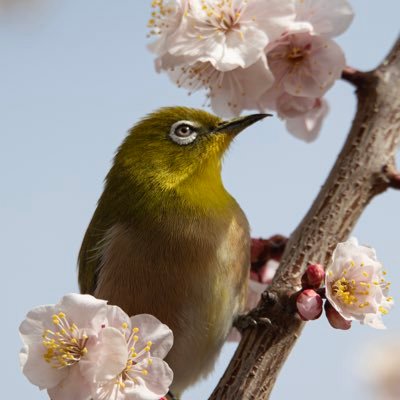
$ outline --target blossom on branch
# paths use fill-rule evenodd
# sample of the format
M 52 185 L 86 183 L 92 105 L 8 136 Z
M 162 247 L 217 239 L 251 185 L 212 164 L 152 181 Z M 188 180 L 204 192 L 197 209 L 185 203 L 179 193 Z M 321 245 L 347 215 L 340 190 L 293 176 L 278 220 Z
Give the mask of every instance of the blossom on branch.
M 107 309 L 106 301 L 96 299 L 88 295 L 69 294 L 63 297 L 57 305 L 38 306 L 28 313 L 26 318 L 21 324 L 19 329 L 24 345 L 20 353 L 20 360 L 23 372 L 32 383 L 42 389 L 47 389 L 49 394 L 54 400 L 87 399 L 91 389 L 89 384 L 83 377 L 80 370 L 81 364 L 92 350 L 100 327 L 105 321 Z
M 382 316 L 387 314 L 393 303 L 393 298 L 388 295 L 390 284 L 385 278 L 386 273 L 383 269 L 382 265 L 376 258 L 375 250 L 369 247 L 359 245 L 355 238 L 351 238 L 346 242 L 338 244 L 332 256 L 332 262 L 327 270 L 325 282 L 326 286 L 326 297 L 331 304 L 341 316 L 347 320 L 357 320 L 372 327 L 379 329 L 385 329 L 382 320 Z
M 100 331 L 98 344 L 87 358 L 87 368 L 84 375 L 94 383 L 94 400 L 134 400 L 138 399 L 157 400 L 167 393 L 173 378 L 173 372 L 163 359 L 169 351 L 173 343 L 172 331 L 153 316 L 146 314 L 141 314 L 130 318 L 117 306 L 109 306 L 108 313 L 108 325 Z
M 63 297 L 58 304 L 38 307 L 29 312 L 20 326 L 20 334 L 24 344 L 20 354 L 20 360 L 23 372 L 32 383 L 42 389 L 46 389 L 53 400 L 137 400 L 141 399 L 158 400 L 168 392 L 173 376 L 171 369 L 163 360 L 173 344 L 172 331 L 153 316 L 146 314 L 137 315 L 130 318 L 119 307 L 107 305 L 107 301 L 99 300 L 89 295 L 70 294 Z
M 226 117 L 239 114 L 245 109 L 257 109 L 264 112 L 275 109 L 286 122 L 287 129 L 296 136 L 308 142 L 316 138 L 328 109 L 322 97 L 340 76 L 345 66 L 345 59 L 342 49 L 331 39 L 347 29 L 353 18 L 353 12 L 347 0 L 223 0 L 219 1 L 205 0 L 155 0 L 152 5 L 158 10 L 153 12 L 149 24 L 152 34 L 160 38 L 149 47 L 157 54 L 156 65 L 157 71 L 166 71 L 177 86 L 187 88 L 190 93 L 205 88 L 209 104 L 217 114 Z

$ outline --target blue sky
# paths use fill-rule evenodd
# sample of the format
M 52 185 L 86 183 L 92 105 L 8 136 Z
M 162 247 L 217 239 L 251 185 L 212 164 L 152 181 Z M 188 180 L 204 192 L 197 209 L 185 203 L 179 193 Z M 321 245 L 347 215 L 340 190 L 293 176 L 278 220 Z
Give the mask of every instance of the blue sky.
M 203 96 L 199 94 L 188 97 L 184 90 L 176 88 L 165 76 L 154 72 L 152 55 L 146 49 L 146 25 L 150 10 L 150 1 L 121 0 L 112 4 L 107 0 L 61 1 L 36 0 L 36 7 L 0 14 L 0 133 L 1 204 L 0 208 L 3 290 L 0 295 L 7 315 L 2 329 L 3 347 L 3 398 L 44 400 L 47 396 L 31 385 L 20 372 L 17 356 L 21 344 L 17 332 L 18 325 L 30 308 L 39 304 L 54 303 L 65 293 L 76 291 L 76 258 L 84 232 L 93 212 L 114 153 L 129 127 L 145 114 L 161 106 L 176 105 L 203 106 Z M 276 117 L 255 125 L 238 137 L 225 160 L 223 172 L 224 182 L 248 216 L 254 236 L 267 236 L 277 233 L 289 235 L 303 217 L 322 184 L 342 145 L 354 114 L 355 100 L 352 86 L 339 81 L 328 95 L 331 110 L 319 138 L 313 144 L 306 144 L 292 137 Z M 333 331 L 324 319 L 309 323 L 281 373 L 272 396 L 273 400 L 297 398 L 319 399 L 321 391 L 325 400 L 335 400 L 339 392 L 341 400 L 368 398 L 368 390 L 361 385 L 357 377 L 357 362 L 362 348 L 372 341 L 384 340 L 389 335 L 400 331 L 399 308 L 395 309 L 386 319 L 388 333 L 356 325 L 348 332 Z M 343 47 L 350 65 L 363 69 L 373 68 L 386 54 L 397 35 L 400 4 L 397 0 L 376 1 L 352 0 L 356 15 L 353 26 L 337 40 Z M 399 265 L 400 234 L 399 193 L 390 191 L 375 199 L 363 215 L 354 232 L 362 243 L 373 245 L 389 271 L 395 297 L 400 288 Z M 185 394 L 183 400 L 204 400 L 214 387 L 234 350 L 234 345 L 227 345 L 223 351 L 214 374 Z

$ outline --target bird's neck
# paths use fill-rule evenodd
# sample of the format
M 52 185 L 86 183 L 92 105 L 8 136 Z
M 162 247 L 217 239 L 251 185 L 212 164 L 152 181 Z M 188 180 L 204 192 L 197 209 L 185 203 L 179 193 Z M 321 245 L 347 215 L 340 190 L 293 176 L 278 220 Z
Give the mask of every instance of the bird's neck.
M 213 217 L 217 215 L 222 217 L 230 213 L 236 203 L 223 186 L 221 175 L 221 162 L 219 158 L 214 158 L 202 163 L 185 177 L 180 179 L 170 179 L 167 175 L 163 177 L 159 172 L 152 177 L 147 170 L 139 175 L 137 168 L 134 175 L 131 170 L 124 170 L 119 167 L 118 172 L 111 170 L 107 180 L 106 189 L 103 197 L 113 197 L 112 203 L 118 206 L 118 214 L 131 215 L 134 220 L 143 216 L 145 220 L 151 215 L 158 219 L 163 218 L 167 215 L 190 216 L 208 216 Z

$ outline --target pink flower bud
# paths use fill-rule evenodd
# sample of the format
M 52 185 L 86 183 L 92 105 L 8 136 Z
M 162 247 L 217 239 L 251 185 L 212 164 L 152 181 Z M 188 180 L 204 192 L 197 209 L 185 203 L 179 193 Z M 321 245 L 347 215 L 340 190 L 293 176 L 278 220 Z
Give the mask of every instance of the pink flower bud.
M 253 263 L 258 261 L 261 255 L 264 250 L 266 240 L 260 238 L 260 239 L 251 238 L 251 262 Z
M 331 326 L 336 329 L 347 330 L 351 328 L 351 323 L 352 321 L 347 320 L 341 316 L 339 312 L 327 301 L 326 300 L 324 308 L 327 318 Z
M 323 302 L 321 296 L 311 289 L 304 289 L 298 296 L 296 302 L 297 311 L 300 316 L 304 321 L 313 320 L 319 318 L 322 313 L 322 306 Z
M 302 287 L 305 288 L 310 288 L 315 289 L 319 288 L 324 280 L 325 276 L 325 272 L 323 267 L 319 264 L 312 264 L 308 266 L 301 279 Z

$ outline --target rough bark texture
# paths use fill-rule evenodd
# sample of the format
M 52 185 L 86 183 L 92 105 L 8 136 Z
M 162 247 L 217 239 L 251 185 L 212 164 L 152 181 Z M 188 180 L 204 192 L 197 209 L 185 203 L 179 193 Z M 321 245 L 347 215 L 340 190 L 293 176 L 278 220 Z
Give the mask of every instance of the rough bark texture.
M 289 295 L 298 290 L 301 276 L 308 262 L 328 263 L 336 243 L 346 240 L 361 214 L 372 198 L 390 187 L 400 188 L 400 176 L 395 167 L 395 158 L 400 140 L 400 37 L 389 55 L 376 69 L 367 73 L 363 73 L 349 69 L 344 72 L 344 78 L 354 84 L 357 89 L 358 105 L 357 113 L 347 140 L 330 174 L 311 208 L 289 240 L 279 268 L 272 284 L 258 308 L 253 314 L 260 317 L 265 323 L 247 328 L 244 332 L 240 344 L 224 375 L 209 400 L 268 399 L 279 372 L 301 332 L 304 325 L 290 307 Z

